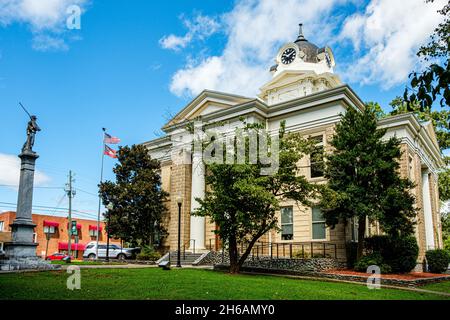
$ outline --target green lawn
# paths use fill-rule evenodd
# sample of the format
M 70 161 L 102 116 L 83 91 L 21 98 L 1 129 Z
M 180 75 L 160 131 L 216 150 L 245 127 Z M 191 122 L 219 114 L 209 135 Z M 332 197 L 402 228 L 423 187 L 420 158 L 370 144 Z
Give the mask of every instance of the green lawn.
M 429 290 L 441 292 L 448 293 L 450 294 L 450 280 L 448 281 L 442 282 L 426 285 L 419 287 L 421 288 Z
M 70 291 L 66 287 L 66 280 L 69 275 L 65 271 L 33 272 L 17 274 L 0 274 L 0 299 L 444 299 L 449 298 L 437 295 L 390 289 L 370 290 L 363 285 L 307 280 L 302 280 L 271 276 L 251 275 L 233 275 L 207 270 L 182 269 L 167 271 L 156 268 L 145 268 L 143 269 L 81 269 L 81 290 Z

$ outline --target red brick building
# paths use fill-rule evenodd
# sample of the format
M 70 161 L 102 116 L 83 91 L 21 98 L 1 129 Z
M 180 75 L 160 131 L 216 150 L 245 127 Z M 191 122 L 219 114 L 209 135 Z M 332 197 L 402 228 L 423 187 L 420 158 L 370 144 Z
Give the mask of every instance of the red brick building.
M 48 242 L 47 256 L 57 252 L 67 253 L 68 249 L 68 218 L 48 215 L 36 214 L 32 213 L 32 222 L 36 224 L 33 241 L 38 243 L 36 254 L 41 257 L 46 258 L 47 238 L 46 232 L 50 234 Z M 81 259 L 86 245 L 92 241 L 96 241 L 97 221 L 77 218 L 73 218 L 72 221 L 76 221 L 78 234 L 77 236 L 72 236 L 71 244 L 72 254 L 75 258 Z M 11 230 L 10 225 L 16 217 L 16 213 L 12 211 L 0 213 L 0 249 L 2 246 L 1 242 L 7 242 L 11 237 Z M 99 242 L 106 242 L 106 235 L 104 222 L 100 222 Z M 120 245 L 120 241 L 114 239 L 110 239 L 111 243 Z

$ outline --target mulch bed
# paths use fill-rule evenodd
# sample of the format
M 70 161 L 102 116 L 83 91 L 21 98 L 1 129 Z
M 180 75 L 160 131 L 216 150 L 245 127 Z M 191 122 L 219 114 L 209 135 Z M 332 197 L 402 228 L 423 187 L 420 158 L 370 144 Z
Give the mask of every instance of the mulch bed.
M 411 286 L 418 286 L 426 284 L 450 280 L 450 274 L 437 274 L 421 272 L 412 272 L 404 274 L 381 274 L 381 283 L 390 285 Z M 321 272 L 321 277 L 332 278 L 342 280 L 365 282 L 371 274 L 349 270 L 329 270 Z
M 385 279 L 412 280 L 423 279 L 448 277 L 450 280 L 450 274 L 438 274 L 422 272 L 411 272 L 404 274 L 381 274 L 381 279 Z M 345 275 L 354 276 L 369 277 L 370 274 L 362 272 L 358 272 L 351 270 L 329 270 L 324 273 Z

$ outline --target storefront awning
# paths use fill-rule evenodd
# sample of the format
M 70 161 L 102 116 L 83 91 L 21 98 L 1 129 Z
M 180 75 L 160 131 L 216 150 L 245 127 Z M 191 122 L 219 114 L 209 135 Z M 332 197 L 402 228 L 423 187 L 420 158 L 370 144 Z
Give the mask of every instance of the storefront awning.
M 89 225 L 89 230 L 97 230 L 97 226 L 95 225 Z M 102 231 L 102 226 L 101 227 L 100 225 L 99 230 Z
M 60 223 L 51 221 L 45 220 L 43 221 L 43 225 L 49 227 L 54 227 L 56 228 L 60 225 L 58 224 Z
M 78 251 L 83 251 L 85 250 L 85 246 L 84 244 L 76 243 L 71 243 L 71 250 Z M 58 250 L 68 250 L 68 243 L 64 242 L 59 242 L 58 245 Z

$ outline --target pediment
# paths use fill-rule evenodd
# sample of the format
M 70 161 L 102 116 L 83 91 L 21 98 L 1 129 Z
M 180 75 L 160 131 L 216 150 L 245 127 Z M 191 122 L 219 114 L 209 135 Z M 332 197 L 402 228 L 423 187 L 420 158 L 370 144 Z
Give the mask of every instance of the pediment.
M 204 90 L 195 98 L 189 103 L 168 122 L 164 127 L 166 127 L 188 120 L 192 120 L 204 115 L 228 108 L 228 107 L 243 103 L 253 99 L 242 96 L 220 92 L 207 90 Z

